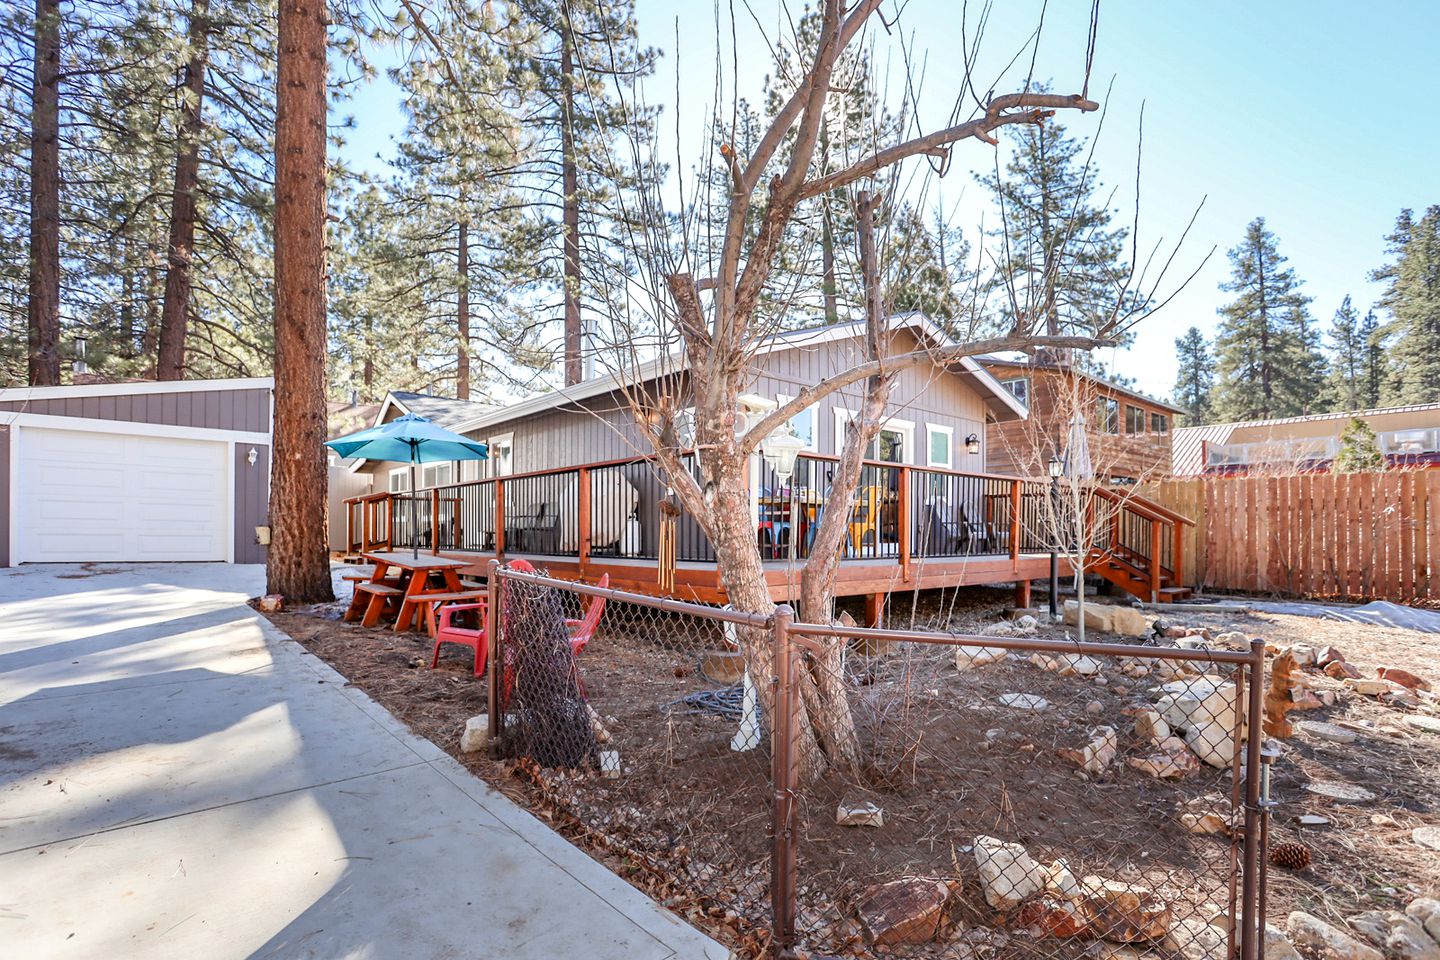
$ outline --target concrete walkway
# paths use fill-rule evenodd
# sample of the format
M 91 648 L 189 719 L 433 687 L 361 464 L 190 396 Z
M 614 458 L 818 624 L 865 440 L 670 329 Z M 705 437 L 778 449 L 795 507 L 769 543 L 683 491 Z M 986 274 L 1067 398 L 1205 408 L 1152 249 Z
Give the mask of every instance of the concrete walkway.
M 244 605 L 264 584 L 258 567 L 197 565 L 35 566 L 0 571 L 0 944 L 6 957 L 405 958 L 726 958 L 727 951 L 665 911 L 478 780 L 431 743 L 414 736 L 382 709 Z

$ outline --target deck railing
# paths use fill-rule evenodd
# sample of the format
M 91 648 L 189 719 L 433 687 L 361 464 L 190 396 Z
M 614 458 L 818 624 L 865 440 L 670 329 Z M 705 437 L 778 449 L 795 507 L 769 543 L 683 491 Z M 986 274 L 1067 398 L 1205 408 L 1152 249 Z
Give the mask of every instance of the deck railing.
M 632 458 L 445 485 L 415 492 L 381 493 L 345 500 L 348 545 L 352 551 L 408 548 L 575 558 L 657 559 L 663 517 L 672 514 L 677 561 L 714 562 L 714 552 L 696 519 L 681 510 L 662 468 L 651 458 Z M 862 465 L 854 505 L 844 536 L 842 561 L 893 559 L 901 564 L 954 558 L 1011 556 L 1050 550 L 1044 522 L 1046 483 L 1037 480 L 866 460 Z M 760 458 L 753 492 L 757 543 L 765 560 L 807 559 L 830 499 L 838 458 L 809 453 L 798 456 L 793 475 L 784 484 Z M 683 457 L 685 468 L 699 473 L 693 454 Z M 1126 526 L 1125 544 L 1135 540 Z

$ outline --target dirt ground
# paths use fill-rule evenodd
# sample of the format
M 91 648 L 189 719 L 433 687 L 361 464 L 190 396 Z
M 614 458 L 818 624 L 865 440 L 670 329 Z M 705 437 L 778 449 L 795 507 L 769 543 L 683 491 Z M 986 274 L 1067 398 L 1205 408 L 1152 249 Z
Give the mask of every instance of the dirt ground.
M 963 887 L 948 920 L 951 930 L 986 930 L 1006 923 L 983 903 L 970 846 L 978 834 L 1020 843 L 1042 865 L 1063 857 L 1076 876 L 1092 874 L 1143 884 L 1168 900 L 1177 916 L 1204 920 L 1227 909 L 1231 838 L 1193 833 L 1180 826 L 1180 813 L 1204 809 L 1229 817 L 1235 789 L 1230 770 L 1205 766 L 1178 781 L 1154 779 L 1125 764 L 1152 751 L 1124 711 L 1151 705 L 1161 677 L 1125 675 L 1120 658 L 1100 658 L 1103 682 L 1041 670 L 1019 656 L 961 673 L 949 648 L 907 644 L 875 656 L 851 655 L 846 668 L 864 755 L 858 776 L 830 773 L 808 784 L 799 799 L 799 924 L 804 945 L 832 955 L 864 953 L 856 917 L 869 885 L 905 876 L 942 877 Z M 653 896 L 727 942 L 758 952 L 767 938 L 770 801 L 769 751 L 731 749 L 738 726 L 733 692 L 728 716 L 714 711 L 723 684 L 706 677 L 701 655 L 722 645 L 715 626 L 614 606 L 580 662 L 585 692 L 605 731 L 599 748 L 618 752 L 624 770 L 618 779 L 498 761 L 458 751 L 464 720 L 486 711 L 484 679 L 472 676 L 469 651 L 448 647 L 433 672 L 428 638 L 339 622 L 341 605 L 271 615 L 273 622 L 413 728 Z M 1304 671 L 1308 687 L 1336 691 L 1335 705 L 1291 713 L 1291 718 L 1340 725 L 1356 739 L 1342 744 L 1301 731 L 1287 741 L 1273 771 L 1271 843 L 1301 842 L 1313 860 L 1303 871 L 1270 868 L 1268 913 L 1273 919 L 1299 908 L 1335 922 L 1364 909 L 1401 908 L 1417 895 L 1440 892 L 1440 856 L 1412 840 L 1413 828 L 1440 824 L 1440 736 L 1404 725 L 1401 709 L 1352 693 L 1317 671 Z M 1165 623 L 1262 637 L 1274 645 L 1336 646 L 1369 677 L 1378 666 L 1401 667 L 1440 685 L 1440 636 L 1286 615 L 1198 613 L 1164 614 Z M 1009 591 L 970 589 L 892 596 L 888 624 L 974 633 L 1000 621 L 1009 605 Z M 1082 746 L 1101 723 L 1117 730 L 1118 756 L 1102 773 L 1086 774 L 1060 752 Z M 837 804 L 870 800 L 885 812 L 879 829 L 836 825 Z M 1364 786 L 1375 800 L 1340 801 L 1304 789 L 1319 780 Z M 1048 708 L 1033 712 L 1001 707 L 999 697 L 1016 692 L 1043 697 Z M 971 955 L 973 942 L 960 949 L 910 949 L 915 955 Z M 1050 942 L 1019 953 L 1077 955 Z M 1042 623 L 1038 635 L 1064 637 L 1066 628 Z M 1300 815 L 1324 816 L 1324 826 L 1301 827 Z

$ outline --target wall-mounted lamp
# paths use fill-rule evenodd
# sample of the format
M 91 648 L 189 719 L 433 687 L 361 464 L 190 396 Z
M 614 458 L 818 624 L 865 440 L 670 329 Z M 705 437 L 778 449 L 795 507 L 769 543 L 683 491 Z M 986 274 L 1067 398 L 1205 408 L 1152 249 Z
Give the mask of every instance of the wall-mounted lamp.
M 979 437 L 973 433 L 966 437 L 965 442 L 966 448 L 966 452 L 971 455 L 979 455 L 981 451 Z
M 246 458 L 248 464 L 253 467 L 256 463 L 258 459 L 258 451 L 252 446 L 248 451 Z
M 74 359 L 72 363 L 72 372 L 76 374 L 88 373 L 88 365 L 86 359 L 87 338 L 82 336 L 75 336 L 73 339 L 74 351 Z

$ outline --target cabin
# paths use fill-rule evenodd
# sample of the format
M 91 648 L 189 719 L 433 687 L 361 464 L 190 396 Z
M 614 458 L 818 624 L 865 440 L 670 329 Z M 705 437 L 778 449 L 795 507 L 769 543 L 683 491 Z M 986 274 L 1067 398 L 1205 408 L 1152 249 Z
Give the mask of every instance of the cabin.
M 1088 428 L 1093 466 L 1104 479 L 1121 485 L 1170 474 L 1172 438 L 1175 417 L 1184 413 L 1184 409 L 1147 396 L 1057 358 L 1044 357 L 1009 359 L 993 356 L 977 357 L 983 368 L 1030 410 L 1028 419 L 987 421 L 986 468 L 991 473 L 1044 476 L 1048 459 L 1063 453 L 1077 406 Z
M 376 425 L 411 411 L 490 446 L 489 460 L 425 465 L 411 491 L 407 464 L 359 460 L 349 470 L 369 479 L 369 494 L 344 499 L 347 553 L 416 546 L 473 562 L 471 572 L 482 575 L 489 560 L 525 557 L 557 576 L 594 582 L 607 574 L 613 587 L 716 604 L 727 600 L 712 551 L 699 525 L 678 507 L 625 399 L 622 383 L 608 374 L 497 407 L 411 394 L 389 394 L 374 421 Z M 893 389 L 889 416 L 865 462 L 838 575 L 837 596 L 865 596 L 875 620 L 885 595 L 893 591 L 1013 582 L 1026 603 L 1030 580 L 1048 578 L 1050 557 L 1036 521 L 1046 481 L 987 471 L 987 424 L 1022 421 L 1029 415 L 1024 403 L 972 358 L 902 371 Z M 779 476 L 763 452 L 752 460 L 751 509 L 772 595 L 777 601 L 796 597 L 800 572 L 824 509 L 847 425 L 859 407 L 863 385 L 833 393 L 791 419 L 790 428 L 803 445 L 790 477 Z M 791 331 L 771 337 L 758 346 L 750 381 L 741 397 L 741 420 L 773 409 L 807 386 L 850 368 L 864 358 L 864 324 L 855 323 Z M 892 320 L 889 349 L 895 353 L 950 344 L 945 334 L 921 315 Z
M 1365 421 L 1375 432 L 1388 470 L 1440 469 L 1440 402 L 1294 417 L 1186 427 L 1174 432 L 1174 476 L 1238 476 L 1328 472 L 1340 448 L 1340 436 L 1353 418 Z

